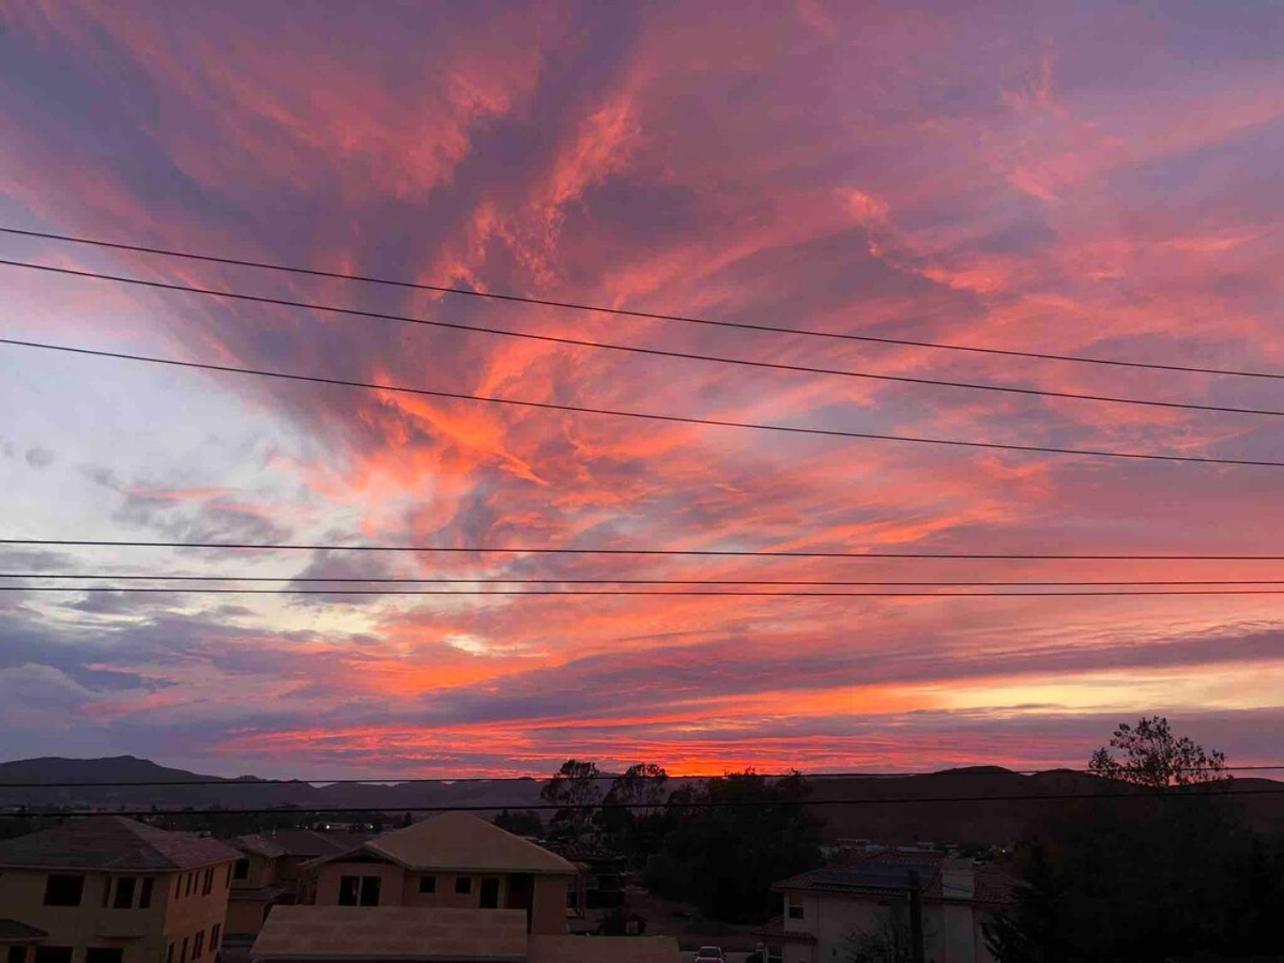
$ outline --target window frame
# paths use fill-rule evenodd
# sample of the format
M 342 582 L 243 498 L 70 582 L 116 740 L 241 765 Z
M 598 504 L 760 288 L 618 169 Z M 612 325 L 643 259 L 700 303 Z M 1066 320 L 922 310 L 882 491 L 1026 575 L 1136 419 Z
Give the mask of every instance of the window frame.
M 58 873 L 47 873 L 46 878 L 46 885 L 42 905 L 44 906 L 69 908 L 82 906 L 84 900 L 85 878 L 84 874 Z M 65 901 L 71 899 L 68 895 L 62 899 L 51 901 L 51 892 L 54 888 L 54 880 L 60 880 L 65 883 L 72 880 L 76 881 L 76 893 L 74 902 Z
M 132 876 L 120 876 L 115 879 L 115 891 L 111 903 L 112 909 L 133 909 L 134 901 L 138 886 L 137 878 Z
M 470 895 L 472 892 L 472 876 L 455 876 L 455 895 Z
M 152 899 L 154 895 L 155 877 L 149 876 L 141 877 L 138 893 L 137 909 L 147 909 L 151 907 Z

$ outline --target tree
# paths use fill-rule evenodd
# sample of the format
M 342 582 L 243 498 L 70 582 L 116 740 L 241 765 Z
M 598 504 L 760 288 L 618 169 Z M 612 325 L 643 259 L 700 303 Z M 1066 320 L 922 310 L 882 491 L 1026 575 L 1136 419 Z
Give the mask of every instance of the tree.
M 769 917 L 779 900 L 769 892 L 773 882 L 820 865 L 820 824 L 803 806 L 811 788 L 798 772 L 783 778 L 766 778 L 749 770 L 681 788 L 670 796 L 665 817 L 668 824 L 659 853 L 648 860 L 647 879 L 662 896 L 695 902 L 705 914 L 731 922 L 759 922 Z
M 528 810 L 510 811 L 505 809 L 494 817 L 493 822 L 496 826 L 516 835 L 525 836 L 540 836 L 543 831 L 543 823 L 538 811 Z
M 594 762 L 568 759 L 540 791 L 541 800 L 558 807 L 552 822 L 582 830 L 591 820 L 593 815 L 592 807 L 598 804 L 601 798 L 600 771 Z
M 847 963 L 911 963 L 913 957 L 911 933 L 907 910 L 904 906 L 892 906 L 880 912 L 872 929 L 851 933 L 847 939 Z
M 1093 752 L 1088 769 L 1095 775 L 1158 789 L 1174 785 L 1180 786 L 1231 778 L 1225 772 L 1225 755 L 1217 750 L 1208 751 L 1187 737 L 1173 737 L 1167 718 L 1157 716 L 1141 718 L 1135 728 L 1126 723 L 1119 724 L 1107 746 Z M 1111 749 L 1120 751 L 1123 757 L 1117 760 Z
M 663 767 L 650 763 L 639 763 L 631 766 L 613 781 L 604 802 L 617 805 L 654 808 L 662 804 L 666 796 L 668 775 Z

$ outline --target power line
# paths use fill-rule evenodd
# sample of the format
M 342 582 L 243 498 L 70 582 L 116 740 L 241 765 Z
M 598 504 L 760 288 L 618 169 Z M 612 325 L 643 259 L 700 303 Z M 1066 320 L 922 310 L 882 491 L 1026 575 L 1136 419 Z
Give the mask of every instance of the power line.
M 317 269 L 260 261 L 227 257 L 0 226 L 0 232 L 16 235 L 234 266 L 249 267 L 301 275 L 376 284 L 439 293 L 628 317 L 764 332 L 1012 357 L 1190 373 L 1284 380 L 1284 373 L 1249 371 L 1003 349 L 988 347 L 813 330 L 702 318 L 500 293 Z
M 503 810 L 540 811 L 596 811 L 600 810 L 766 808 L 781 806 L 832 806 L 985 803 L 1022 801 L 1047 802 L 1074 800 L 1115 800 L 1198 799 L 1214 796 L 1259 796 L 1284 794 L 1282 788 L 1196 789 L 1192 791 L 1159 791 L 1144 789 L 1126 792 L 978 795 L 823 799 L 739 800 L 713 800 L 701 802 L 627 803 L 560 804 L 516 802 L 488 804 L 450 804 L 431 806 L 375 805 L 363 807 L 287 807 L 234 809 L 220 808 L 169 810 L 140 809 L 132 810 L 117 809 L 108 811 L 98 809 L 29 811 L 12 814 L 27 817 L 143 816 L 194 817 L 255 815 L 364 814 L 375 812 L 491 812 Z
M 605 585 L 628 584 L 653 585 L 885 586 L 917 587 L 982 586 L 1007 587 L 1077 586 L 1194 585 L 1284 585 L 1284 579 L 1092 580 L 1024 580 L 1020 581 L 962 580 L 891 581 L 887 580 L 715 579 L 558 578 L 476 578 L 370 577 L 260 576 L 97 574 L 0 573 L 0 579 L 147 581 L 233 582 L 278 582 L 364 584 L 570 584 Z
M 313 777 L 236 779 L 205 778 L 189 780 L 160 780 L 21 782 L 0 781 L 0 790 L 46 788 L 87 788 L 94 787 L 117 788 L 209 786 L 242 787 L 309 784 L 346 785 L 381 784 L 386 787 L 416 784 L 477 784 L 554 781 L 551 775 L 534 776 L 356 777 L 322 778 Z M 1010 775 L 1024 776 L 1065 773 L 1093 775 L 1089 769 L 1063 767 L 1010 769 L 1002 766 L 1000 771 L 975 771 L 970 768 L 933 771 L 878 772 L 872 771 L 826 771 L 797 774 L 809 780 L 861 779 L 890 780 L 903 778 L 969 776 L 979 778 Z M 630 778 L 646 782 L 719 781 L 741 777 L 740 773 L 674 775 L 666 774 L 662 776 L 636 775 Z M 1284 771 L 1284 763 L 1187 767 L 1188 772 Z M 577 781 L 613 781 L 621 777 L 621 773 L 600 773 L 596 775 L 570 777 Z M 766 781 L 790 778 L 794 773 L 754 773 Z
M 618 597 L 628 596 L 850 598 L 871 597 L 890 598 L 985 597 L 989 598 L 1175 596 L 1239 596 L 1284 595 L 1284 589 L 1134 590 L 1095 590 L 999 592 L 983 591 L 964 592 L 816 591 L 636 590 L 564 590 L 448 589 L 434 590 L 400 589 L 214 588 L 111 586 L 0 586 L 0 592 L 73 594 L 78 593 L 220 595 L 341 596 L 541 596 Z
M 0 338 L 0 344 L 95 357 L 111 358 L 152 364 L 337 386 L 350 387 L 439 398 L 581 414 L 591 414 L 659 422 L 777 432 L 810 436 L 883 441 L 979 449 L 1166 462 L 1284 468 L 1284 462 L 1263 460 L 1225 458 L 1012 444 L 958 440 L 735 421 L 600 408 L 524 400 L 289 373 L 271 370 L 222 365 L 5 338 Z
M 1080 554 L 1008 553 L 780 551 L 770 550 L 634 548 L 571 548 L 414 545 L 410 544 L 260 543 L 201 541 L 18 538 L 0 538 L 0 544 L 77 547 L 219 549 L 268 551 L 287 550 L 322 551 L 567 555 L 813 558 L 1058 561 L 1284 561 L 1284 555 L 1215 554 L 1211 555 L 1176 554 Z
M 1284 410 L 1248 408 L 1080 393 L 973 382 L 964 382 L 736 358 L 559 336 L 430 319 L 274 297 L 262 296 L 10 260 L 0 259 L 2 265 L 178 292 L 339 314 L 348 316 L 421 325 L 445 329 L 662 357 L 760 368 L 799 373 L 825 375 L 926 386 L 998 392 L 1043 397 L 1210 412 L 1284 417 Z

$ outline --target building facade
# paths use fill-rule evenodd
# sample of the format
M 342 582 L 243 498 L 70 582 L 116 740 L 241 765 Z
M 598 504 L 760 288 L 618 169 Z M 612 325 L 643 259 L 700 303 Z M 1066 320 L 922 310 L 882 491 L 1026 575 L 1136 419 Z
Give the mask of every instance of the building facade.
M 529 841 L 468 813 L 446 813 L 367 841 L 347 853 L 318 859 L 304 866 L 312 874 L 308 901 L 318 905 L 368 907 L 418 907 L 426 909 L 491 910 L 515 910 L 523 912 L 528 933 L 557 935 L 567 932 L 568 901 L 575 891 L 578 870 L 570 862 Z
M 6 963 L 211 963 L 220 945 L 236 851 L 216 841 L 162 830 L 123 817 L 105 816 L 69 822 L 51 829 L 0 842 L 0 907 L 6 920 L 44 935 L 9 947 Z
M 860 944 L 908 948 L 912 930 L 910 919 L 911 891 L 917 887 L 922 911 L 924 958 L 930 963 L 994 963 L 983 936 L 984 921 L 1011 904 L 1014 881 L 989 866 L 945 858 L 932 853 L 883 852 L 805 873 L 777 883 L 773 889 L 782 895 L 781 918 L 760 932 L 769 963 L 818 963 L 847 958 Z

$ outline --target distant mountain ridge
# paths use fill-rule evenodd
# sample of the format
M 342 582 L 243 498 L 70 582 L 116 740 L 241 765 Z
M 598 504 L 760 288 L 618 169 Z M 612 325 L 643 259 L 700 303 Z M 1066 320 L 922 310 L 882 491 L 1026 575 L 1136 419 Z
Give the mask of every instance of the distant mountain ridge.
M 313 785 L 302 781 L 266 782 L 254 776 L 223 778 L 163 766 L 129 755 L 90 759 L 44 757 L 0 763 L 0 808 L 41 807 L 117 809 L 155 807 L 162 810 L 218 807 L 226 809 L 289 808 L 316 810 L 358 808 L 391 812 L 418 807 L 468 807 L 490 812 L 538 805 L 545 780 L 530 778 L 417 783 Z M 812 811 L 825 821 L 826 838 L 864 838 L 886 842 L 1012 842 L 1056 805 L 1044 797 L 1138 792 L 1137 788 L 1064 768 L 1026 775 L 996 766 L 975 766 L 907 776 L 810 776 Z M 1284 833 L 1284 791 L 1237 799 L 1250 825 L 1262 831 Z M 1236 793 L 1263 789 L 1284 790 L 1284 783 L 1265 779 L 1236 779 L 1229 785 Z M 18 786 L 14 783 L 82 783 L 77 786 Z M 674 789 L 687 781 L 677 777 L 670 781 Z M 163 783 L 167 785 L 120 785 L 133 782 Z

